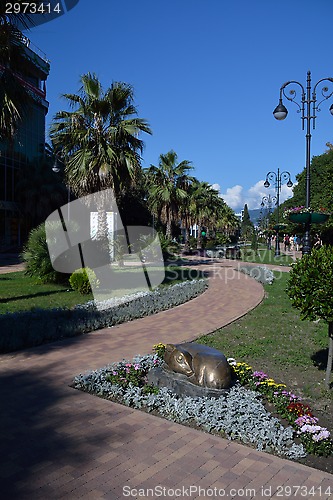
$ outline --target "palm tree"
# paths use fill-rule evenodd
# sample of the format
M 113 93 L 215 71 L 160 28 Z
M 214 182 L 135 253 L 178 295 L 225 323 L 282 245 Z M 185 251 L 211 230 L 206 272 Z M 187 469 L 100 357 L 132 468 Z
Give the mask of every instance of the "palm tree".
M 196 220 L 193 214 L 193 196 L 194 196 L 197 184 L 199 182 L 196 178 L 192 178 L 191 182 L 187 185 L 186 189 L 187 195 L 183 200 L 180 206 L 180 217 L 182 226 L 185 231 L 184 238 L 184 251 L 187 252 L 190 250 L 190 227 L 195 224 Z
M 202 245 L 202 226 L 211 226 L 215 216 L 217 206 L 219 202 L 218 192 L 212 188 L 209 183 L 196 180 L 192 187 L 191 198 L 191 203 L 192 223 L 197 225 L 198 227 L 197 248 L 200 249 Z
M 0 140 L 8 140 L 11 144 L 17 131 L 18 125 L 27 113 L 30 104 L 34 101 L 20 78 L 20 74 L 26 61 L 24 54 L 24 38 L 18 26 L 28 29 L 33 25 L 31 17 L 27 14 L 6 14 L 8 2 L 0 0 Z
M 153 213 L 166 225 L 166 237 L 171 239 L 172 235 L 172 224 L 179 222 L 181 211 L 181 207 L 188 195 L 188 187 L 192 181 L 192 177 L 187 174 L 193 168 L 190 161 L 184 160 L 178 163 L 178 155 L 172 150 L 167 153 L 160 155 L 158 166 L 151 165 L 146 171 L 147 178 L 148 204 Z
M 108 188 L 112 188 L 117 198 L 127 186 L 132 185 L 141 167 L 141 155 L 144 144 L 138 137 L 141 132 L 151 134 L 151 130 L 146 120 L 137 117 L 137 111 L 133 103 L 134 98 L 132 85 L 121 82 L 115 82 L 104 92 L 100 82 L 95 74 L 88 73 L 81 76 L 81 87 L 78 94 L 64 94 L 71 111 L 61 111 L 56 114 L 50 133 L 51 139 L 55 147 L 65 159 L 65 170 L 66 182 L 76 196 L 82 196 Z M 106 214 L 99 210 L 98 238 L 105 234 L 106 226 Z
M 22 7 L 18 13 L 13 12 L 15 10 L 7 7 L 11 7 L 6 0 L 0 0 L 0 22 L 1 26 L 4 22 L 7 22 L 14 26 L 21 27 L 26 30 L 35 25 L 33 18 L 33 15 L 27 14 L 29 13 L 24 13 L 25 7 L 24 5 Z M 18 4 L 25 4 L 25 0 L 16 0 L 17 5 Z
M 219 219 L 217 225 L 217 230 L 222 230 L 222 231 L 228 239 L 231 234 L 235 232 L 240 226 L 240 222 L 238 218 L 235 214 L 233 210 L 223 201 L 223 205 Z
M 190 224 L 199 226 L 198 227 L 197 249 L 201 249 L 202 243 L 202 227 L 206 227 L 208 232 L 212 231 L 216 232 L 220 229 L 227 233 L 238 227 L 238 220 L 233 211 L 219 195 L 218 191 L 213 188 L 209 183 L 196 180 L 191 187 L 189 208 L 190 218 Z

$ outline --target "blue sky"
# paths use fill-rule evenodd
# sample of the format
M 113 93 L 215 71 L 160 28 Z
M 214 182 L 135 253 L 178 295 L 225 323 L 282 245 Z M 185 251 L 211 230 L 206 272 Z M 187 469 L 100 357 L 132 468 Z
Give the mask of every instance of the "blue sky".
M 332 26 L 333 4 L 331 0 L 144 0 L 80 0 L 77 6 L 60 18 L 32 29 L 28 35 L 32 42 L 45 52 L 51 63 L 51 70 L 47 85 L 47 97 L 50 103 L 47 126 L 56 112 L 67 107 L 60 94 L 79 91 L 79 75 L 95 71 L 105 88 L 115 81 L 124 81 L 133 85 L 139 115 L 149 121 L 153 131 L 152 137 L 142 137 L 146 143 L 143 167 L 158 163 L 159 155 L 174 148 L 180 161 L 186 159 L 193 162 L 195 177 L 219 186 L 222 197 L 236 212 L 247 203 L 250 208 L 259 208 L 262 197 L 275 191 L 263 188 L 266 173 L 279 169 L 290 171 L 293 179 L 305 166 L 305 133 L 302 129 L 300 115 L 295 104 L 285 102 L 290 113 L 284 122 L 275 121 L 272 112 L 278 102 L 279 88 L 285 81 L 296 80 L 306 86 L 307 70 L 312 70 L 313 84 L 322 78 L 333 76 L 332 51 Z M 313 133 L 311 155 L 320 155 L 326 150 L 326 142 L 333 142 L 333 118 L 328 111 L 333 98 L 322 105 Z M 291 194 L 284 185 L 280 200 Z

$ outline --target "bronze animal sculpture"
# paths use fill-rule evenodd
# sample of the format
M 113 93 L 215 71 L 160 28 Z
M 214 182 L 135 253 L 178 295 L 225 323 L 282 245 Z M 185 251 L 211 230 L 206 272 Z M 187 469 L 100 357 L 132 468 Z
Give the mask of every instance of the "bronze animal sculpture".
M 209 388 L 220 389 L 225 389 L 230 387 L 231 383 L 231 369 L 223 353 L 218 350 L 205 345 L 194 343 L 184 343 L 180 344 L 167 344 L 164 356 L 164 360 L 169 370 L 186 375 L 191 382 L 197 385 Z

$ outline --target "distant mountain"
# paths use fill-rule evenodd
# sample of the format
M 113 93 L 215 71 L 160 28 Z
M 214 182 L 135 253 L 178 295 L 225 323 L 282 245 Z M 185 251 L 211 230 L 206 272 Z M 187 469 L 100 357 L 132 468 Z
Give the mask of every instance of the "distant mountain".
M 256 226 L 257 226 L 260 218 L 261 210 L 262 209 L 252 209 L 254 210 L 249 210 L 249 214 L 251 222 Z

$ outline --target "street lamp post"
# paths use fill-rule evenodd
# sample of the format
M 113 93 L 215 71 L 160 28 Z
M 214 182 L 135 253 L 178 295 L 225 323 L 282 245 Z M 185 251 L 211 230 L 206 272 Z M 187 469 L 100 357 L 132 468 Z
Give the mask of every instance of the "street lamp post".
M 272 204 L 276 205 L 277 203 L 277 198 L 276 196 L 272 196 L 269 194 L 268 196 L 264 196 L 263 195 L 261 204 L 262 210 L 266 205 L 267 209 L 267 212 L 265 216 L 266 220 L 265 227 L 267 227 L 268 231 L 267 242 L 267 246 L 268 250 L 271 250 L 271 236 L 269 232 L 269 228 L 268 228 L 270 217 L 272 210 Z
M 268 209 L 268 213 L 271 214 L 272 208 L 272 206 L 273 202 L 276 206 L 277 204 L 277 197 L 275 196 L 271 196 L 270 194 L 267 196 L 262 197 L 261 207 L 265 207 L 265 205 L 266 205 Z
M 276 196 L 272 196 L 269 194 L 268 196 L 264 196 L 262 197 L 261 206 L 263 210 L 265 206 L 266 208 L 265 217 L 267 220 L 267 224 L 268 222 L 268 220 L 272 212 L 272 208 L 273 202 L 275 206 L 277 203 L 277 198 Z
M 291 188 L 293 184 L 292 182 L 290 173 L 286 171 L 281 172 L 278 167 L 277 173 L 272 171 L 268 172 L 266 176 L 266 179 L 264 183 L 264 188 L 269 188 L 271 184 L 270 184 L 269 180 L 274 182 L 274 185 L 276 192 L 277 220 L 277 225 L 275 247 L 275 256 L 280 256 L 279 228 L 279 203 L 281 187 L 284 181 L 287 181 L 286 185 Z
M 281 86 L 280 91 L 279 103 L 272 113 L 277 120 L 283 120 L 287 117 L 288 111 L 284 105 L 282 99 L 283 96 L 290 101 L 295 103 L 298 107 L 298 112 L 301 113 L 302 125 L 302 130 L 304 130 L 306 121 L 306 190 L 305 204 L 306 208 L 310 208 L 310 169 L 311 131 L 311 120 L 312 122 L 312 128 L 315 129 L 315 121 L 317 117 L 316 112 L 320 111 L 320 104 L 324 101 L 328 99 L 333 95 L 333 91 L 329 93 L 329 89 L 326 85 L 321 88 L 321 95 L 323 98 L 317 104 L 317 86 L 326 81 L 333 83 L 333 78 L 330 77 L 321 79 L 315 84 L 312 91 L 311 82 L 311 72 L 307 71 L 307 80 L 306 91 L 302 84 L 297 81 L 292 80 L 285 83 Z M 311 244 L 310 233 L 311 223 L 310 220 L 305 224 L 305 232 L 302 253 L 307 254 L 311 253 Z M 298 85 L 301 89 L 301 104 L 295 101 L 297 94 L 295 89 L 291 89 L 288 96 L 284 90 L 290 85 Z M 333 116 L 333 103 L 329 110 Z
M 68 222 L 70 219 L 70 204 L 71 198 L 70 189 L 67 185 L 66 187 L 67 193 L 67 212 Z M 58 160 L 57 155 L 52 169 L 52 171 L 55 173 L 60 173 L 61 169 L 58 165 L 58 162 L 61 160 Z

